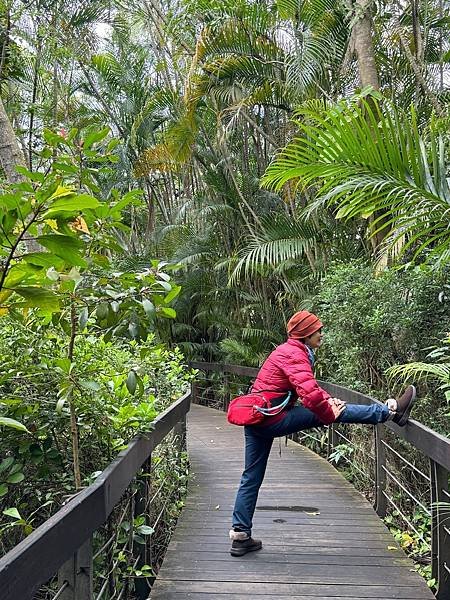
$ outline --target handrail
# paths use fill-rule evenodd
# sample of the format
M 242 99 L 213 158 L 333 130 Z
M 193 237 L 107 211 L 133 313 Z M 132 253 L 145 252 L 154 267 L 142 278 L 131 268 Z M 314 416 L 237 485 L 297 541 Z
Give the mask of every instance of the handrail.
M 397 436 L 402 438 L 446 469 L 450 471 L 450 439 L 436 432 L 430 428 L 415 420 L 410 418 L 405 427 L 400 427 L 392 421 L 388 421 L 383 425 L 387 428 L 395 432 Z M 319 381 L 320 385 L 329 393 L 333 396 L 338 397 L 349 403 L 358 404 L 368 404 L 375 403 L 382 404 L 378 400 L 363 394 L 346 388 L 336 384 Z
M 69 560 L 107 519 L 134 477 L 155 448 L 175 426 L 184 420 L 190 406 L 191 392 L 187 392 L 179 400 L 169 407 L 153 421 L 154 429 L 147 434 L 135 437 L 121 453 L 110 464 L 93 483 L 78 494 L 26 538 L 0 559 L 0 600 L 27 600 L 32 598 L 38 588 L 52 577 L 65 562 Z
M 400 427 L 390 420 L 384 424 L 387 428 L 393 431 L 399 436 L 414 446 L 443 467 L 450 471 L 450 439 L 438 433 L 414 419 L 410 419 L 405 427 Z M 338 397 L 346 402 L 354 404 L 361 404 L 382 403 L 371 397 L 336 384 L 318 380 L 319 384 L 334 397 Z M 254 377 L 258 374 L 259 368 L 217 363 L 190 362 L 192 368 L 206 371 L 227 373 L 249 377 Z
M 375 470 L 374 489 L 374 509 L 381 518 L 386 516 L 388 504 L 392 504 L 402 513 L 388 493 L 388 477 L 392 483 L 393 477 L 387 468 L 387 452 L 390 446 L 385 441 L 386 430 L 390 430 L 399 438 L 407 442 L 429 459 L 430 475 L 425 477 L 429 487 L 431 522 L 431 551 L 432 575 L 438 583 L 437 600 L 450 600 L 450 529 L 448 525 L 450 521 L 450 492 L 449 487 L 450 465 L 450 439 L 442 435 L 413 419 L 409 419 L 405 427 L 399 427 L 392 420 L 373 427 L 374 435 Z M 217 363 L 190 362 L 191 367 L 203 372 L 222 374 L 224 378 L 224 388 L 228 387 L 228 376 L 232 375 L 250 378 L 256 377 L 259 369 L 251 367 Z M 333 383 L 319 381 L 320 385 L 333 397 L 338 397 L 347 403 L 360 404 L 381 403 L 374 398 Z M 338 444 L 339 433 L 337 429 L 340 424 L 332 424 L 328 429 L 328 450 L 330 454 Z M 196 402 L 198 398 L 198 385 L 195 381 L 192 386 L 192 401 Z M 222 408 L 226 410 L 230 399 L 227 389 L 225 389 Z M 405 464 L 412 464 L 397 453 Z M 414 529 L 412 524 L 405 516 L 405 520 Z M 422 504 L 416 499 L 416 503 Z

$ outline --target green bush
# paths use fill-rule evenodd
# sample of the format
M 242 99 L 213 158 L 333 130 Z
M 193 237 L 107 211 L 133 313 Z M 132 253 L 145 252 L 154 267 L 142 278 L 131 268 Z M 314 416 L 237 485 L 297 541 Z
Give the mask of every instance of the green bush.
M 63 496 L 74 491 L 72 471 L 72 452 L 69 405 L 62 401 L 65 383 L 69 378 L 74 390 L 72 398 L 76 409 L 83 483 L 87 486 L 94 477 L 136 433 L 150 430 L 152 419 L 186 391 L 191 375 L 183 366 L 181 353 L 156 343 L 152 334 L 143 342 L 112 340 L 90 335 L 79 336 L 75 347 L 73 367 L 68 377 L 67 341 L 61 333 L 51 328 L 33 330 L 17 322 L 3 320 L 0 325 L 0 416 L 21 421 L 28 432 L 3 426 L 0 447 L 0 495 L 2 520 L 0 530 L 8 531 L 8 539 L 3 535 L 3 551 L 57 509 Z M 21 519 L 9 512 L 14 508 L 21 515 Z M 9 530 L 13 523 L 15 535 Z
M 358 261 L 345 264 L 335 264 L 328 271 L 314 300 L 314 309 L 323 321 L 325 336 L 318 363 L 318 376 L 364 392 L 387 391 L 386 370 L 394 364 L 424 359 L 428 352 L 427 348 L 436 344 L 450 328 L 450 306 L 443 293 L 445 289 L 445 274 L 440 275 L 427 268 L 422 267 L 403 271 L 388 269 L 375 275 L 371 266 Z

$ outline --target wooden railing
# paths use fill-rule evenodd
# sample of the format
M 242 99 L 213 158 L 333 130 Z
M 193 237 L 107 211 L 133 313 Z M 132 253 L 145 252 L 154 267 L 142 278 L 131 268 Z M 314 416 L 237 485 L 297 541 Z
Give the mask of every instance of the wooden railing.
M 155 419 L 153 430 L 144 436 L 136 437 L 99 476 L 94 483 L 80 492 L 55 514 L 9 552 L 0 559 L 0 600 L 29 600 L 36 598 L 71 600 L 87 600 L 105 598 L 129 598 L 132 573 L 125 573 L 126 583 L 118 586 L 114 578 L 114 568 L 120 571 L 121 554 L 110 552 L 112 543 L 117 540 L 117 530 L 130 508 L 129 529 L 125 532 L 124 555 L 133 553 L 133 564 L 134 572 L 149 561 L 150 544 L 141 541 L 138 545 L 132 535 L 133 518 L 139 515 L 149 529 L 154 523 L 148 523 L 149 508 L 155 496 L 149 484 L 151 473 L 151 456 L 156 447 L 171 433 L 182 448 L 185 442 L 186 415 L 189 410 L 191 395 L 187 393 Z M 106 542 L 95 537 L 97 548 L 93 546 L 93 536 L 104 524 L 129 490 L 124 509 L 114 523 L 114 527 L 104 527 Z M 149 594 L 149 577 L 142 576 L 135 579 L 133 598 L 147 598 Z M 101 565 L 103 570 L 100 583 L 95 586 L 93 558 Z M 52 578 L 54 583 L 43 591 L 41 587 Z M 111 553 L 108 561 L 102 561 L 101 554 Z M 59 578 L 55 583 L 56 572 Z
M 373 471 L 371 495 L 375 511 L 382 518 L 394 511 L 405 521 L 410 529 L 423 536 L 412 521 L 411 513 L 406 515 L 399 502 L 400 496 L 430 517 L 431 556 L 432 576 L 437 582 L 437 599 L 450 600 L 450 495 L 449 484 L 450 462 L 450 440 L 411 418 L 405 427 L 399 427 L 391 421 L 364 430 L 373 430 L 372 451 L 368 464 L 373 463 Z M 232 397 L 244 393 L 251 380 L 256 376 L 259 369 L 225 364 L 193 362 L 191 366 L 205 374 L 203 382 L 201 372 L 192 386 L 192 401 L 209 405 L 225 411 Z M 313 438 L 322 447 L 326 446 L 327 455 L 332 457 L 340 445 L 349 445 L 352 441 L 343 431 L 346 426 L 335 424 L 319 430 L 321 439 L 308 432 L 299 433 L 294 439 L 303 443 L 308 438 Z M 370 404 L 378 401 L 368 396 L 331 383 L 319 382 L 332 396 L 354 404 Z M 398 474 L 408 470 L 427 490 L 427 500 L 419 499 Z M 420 468 L 414 461 L 420 455 L 428 464 L 428 468 Z M 390 460 L 396 461 L 395 469 L 390 466 Z M 400 447 L 396 447 L 395 441 L 400 442 Z

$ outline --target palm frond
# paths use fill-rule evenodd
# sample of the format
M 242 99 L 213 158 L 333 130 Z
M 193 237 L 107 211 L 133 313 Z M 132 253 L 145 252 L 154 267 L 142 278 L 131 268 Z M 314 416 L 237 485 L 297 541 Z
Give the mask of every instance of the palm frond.
M 316 237 L 316 231 L 313 223 L 305 220 L 295 220 L 282 214 L 266 217 L 261 220 L 261 230 L 256 232 L 254 239 L 249 241 L 230 278 L 230 284 L 236 283 L 243 273 L 246 277 L 252 276 L 257 271 L 265 271 L 267 267 L 275 268 L 284 262 L 290 260 L 300 259 L 309 248 L 314 244 Z
M 296 121 L 301 134 L 282 151 L 268 168 L 263 178 L 263 185 L 280 191 L 287 181 L 297 180 L 297 185 L 307 187 L 314 185 L 320 188 L 315 202 L 310 208 L 310 212 L 323 205 L 337 206 L 337 217 L 346 219 L 358 216 L 368 217 L 376 212 L 385 220 L 389 221 L 391 229 L 408 238 L 417 235 L 422 241 L 418 251 L 431 250 L 438 244 L 450 245 L 448 219 L 450 208 L 450 190 L 447 172 L 446 156 L 448 141 L 431 129 L 421 136 L 414 110 L 408 115 L 390 107 L 383 110 L 374 102 L 343 103 L 330 107 L 307 107 L 298 112 L 302 119 Z M 434 227 L 434 236 L 424 236 L 430 227 Z
M 390 379 L 400 381 L 409 381 L 413 380 L 420 381 L 427 381 L 431 379 L 438 381 L 444 386 L 450 386 L 450 364 L 448 363 L 437 364 L 418 362 L 401 365 L 396 365 L 388 369 L 386 373 Z

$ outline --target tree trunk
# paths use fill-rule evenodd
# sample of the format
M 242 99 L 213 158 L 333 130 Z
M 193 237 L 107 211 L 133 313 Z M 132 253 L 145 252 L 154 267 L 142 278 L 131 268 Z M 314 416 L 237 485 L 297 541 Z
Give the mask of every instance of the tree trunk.
M 370 11 L 373 0 L 356 0 L 354 5 L 356 22 L 353 27 L 354 43 L 357 58 L 361 87 L 372 86 L 374 90 L 379 90 L 379 79 L 376 65 L 372 34 L 372 20 Z
M 15 170 L 17 166 L 25 167 L 26 163 L 24 154 L 21 149 L 1 98 L 0 99 L 0 166 L 7 181 L 11 183 L 21 183 L 25 178 Z M 30 223 L 30 216 L 26 219 L 27 223 L 23 236 L 24 241 L 28 252 L 40 251 L 41 247 L 32 237 L 30 237 L 27 230 Z M 14 257 L 14 249 L 11 257 Z M 4 269 L 5 276 L 7 269 Z
M 4 39 L 1 52 L 0 63 L 0 82 L 2 81 L 8 48 L 10 40 L 11 22 L 10 5 L 7 5 L 6 10 L 6 25 L 4 33 Z
M 370 86 L 376 91 L 379 91 L 380 87 L 373 43 L 371 10 L 372 4 L 372 0 L 355 0 L 354 6 L 355 18 L 356 21 L 352 29 L 352 33 L 357 60 L 361 87 L 364 88 Z M 370 239 L 373 251 L 374 253 L 386 236 L 389 231 L 382 229 L 374 234 Z M 375 213 L 369 217 L 369 223 L 372 227 L 374 222 L 380 215 Z M 381 225 L 378 221 L 377 228 Z
M 15 134 L 1 98 L 0 99 L 0 164 L 4 172 L 6 179 L 10 182 L 17 183 L 23 180 L 23 176 L 16 172 L 16 166 L 25 166 L 25 160 L 19 145 Z
M 42 41 L 39 35 L 38 42 L 37 51 L 35 59 L 33 82 L 32 95 L 32 100 L 30 110 L 29 126 L 28 141 L 28 167 L 30 171 L 32 171 L 33 142 L 34 126 L 35 108 L 37 99 L 38 89 L 38 84 L 40 64 L 42 48 Z
M 70 417 L 70 423 L 72 444 L 73 464 L 74 481 L 76 490 L 81 489 L 80 451 L 79 453 L 79 439 L 76 409 L 74 403 L 73 391 L 71 392 L 69 397 Z M 75 340 L 77 332 L 77 318 L 75 301 L 73 298 L 71 301 L 70 313 L 71 331 L 68 349 L 68 358 L 71 363 L 73 362 L 74 348 Z

